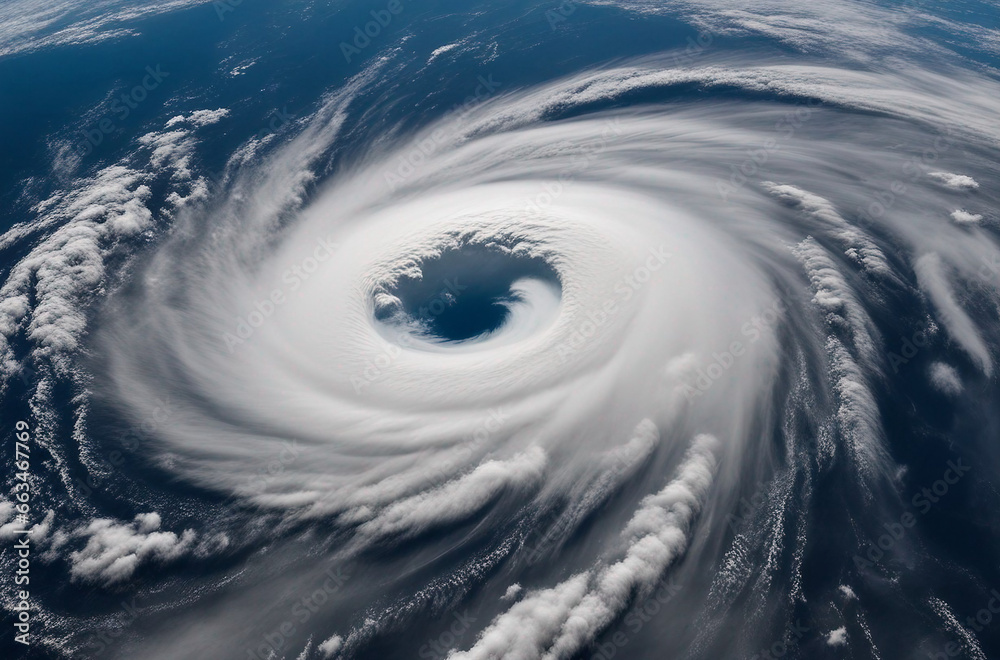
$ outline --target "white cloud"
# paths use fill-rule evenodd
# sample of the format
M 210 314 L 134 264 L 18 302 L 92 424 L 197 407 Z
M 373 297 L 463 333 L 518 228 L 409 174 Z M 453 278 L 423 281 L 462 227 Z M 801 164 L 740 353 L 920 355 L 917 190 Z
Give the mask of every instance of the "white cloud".
M 580 573 L 553 587 L 531 593 L 493 621 L 479 636 L 473 648 L 466 652 L 451 652 L 447 660 L 486 660 L 494 658 L 539 658 L 542 651 L 560 631 L 576 605 L 580 603 L 588 591 L 589 573 Z
M 209 125 L 216 123 L 229 116 L 230 111 L 224 108 L 220 108 L 215 110 L 210 110 L 206 109 L 194 111 L 188 115 L 177 115 L 166 122 L 165 126 L 168 128 L 185 123 L 197 128 Z
M 501 596 L 501 600 L 507 601 L 516 599 L 522 592 L 522 588 L 520 584 L 514 583 L 508 587 L 504 594 Z
M 7 0 L 0 4 L 0 57 L 55 46 L 97 43 L 105 40 L 138 35 L 135 25 L 144 18 L 211 2 L 213 0 L 140 0 L 133 2 L 117 0 Z
M 17 532 L 28 530 L 31 532 L 31 542 L 38 547 L 47 544 L 54 519 L 54 512 L 50 509 L 41 521 L 28 525 L 17 522 L 16 515 L 15 503 L 4 499 L 0 499 L 0 541 L 11 541 L 20 537 Z
M 324 658 L 333 658 L 342 646 L 343 642 L 342 638 L 338 635 L 333 635 L 319 645 L 317 650 L 322 653 Z
M 970 356 L 987 376 L 992 375 L 993 365 L 991 352 L 974 323 L 955 298 L 942 260 L 937 253 L 927 253 L 916 260 L 914 267 L 920 287 L 930 298 L 937 309 L 945 327 L 949 333 Z
M 463 45 L 461 41 L 445 45 L 438 48 L 433 51 L 428 59 L 427 63 L 429 64 L 442 55 L 459 47 Z
M 847 644 L 847 636 L 846 627 L 841 627 L 828 633 L 826 643 L 830 646 L 839 646 Z
M 120 236 L 133 235 L 151 225 L 152 215 L 144 204 L 151 194 L 144 174 L 121 166 L 113 166 L 101 170 L 93 178 L 83 181 L 69 193 L 58 195 L 39 204 L 36 209 L 44 213 L 40 226 L 62 225 L 48 237 L 42 240 L 12 269 L 0 292 L 0 357 L 5 372 L 10 374 L 20 370 L 8 343 L 15 333 L 23 329 L 34 343 L 36 357 L 75 350 L 86 327 L 85 310 L 78 304 L 81 299 L 99 292 L 105 276 L 104 258 L 106 249 Z M 27 304 L 33 297 L 34 306 Z
M 843 344 L 835 336 L 829 336 L 826 344 L 831 374 L 838 404 L 836 416 L 839 431 L 849 453 L 859 471 L 867 477 L 865 484 L 870 483 L 874 478 L 888 463 L 883 440 L 880 411 L 862 364 L 852 356 Z
M 929 371 L 929 375 L 932 385 L 941 392 L 951 395 L 957 395 L 961 393 L 964 388 L 960 378 L 956 369 L 950 365 L 942 362 L 935 362 L 930 365 Z
M 70 554 L 70 573 L 73 579 L 85 582 L 112 585 L 130 578 L 139 567 L 150 562 L 169 562 L 184 556 L 193 548 L 196 535 L 193 530 L 186 530 L 179 536 L 172 532 L 160 532 L 161 519 L 158 513 L 137 514 L 132 523 L 120 524 L 110 519 L 96 519 L 74 532 L 74 536 L 87 538 L 87 542 L 84 548 Z
M 872 365 L 876 364 L 877 348 L 881 341 L 879 334 L 865 308 L 837 264 L 823 246 L 812 237 L 808 237 L 793 248 L 793 253 L 802 264 L 809 278 L 814 292 L 813 303 L 824 313 L 827 324 L 833 329 L 844 332 L 859 358 Z
M 915 38 L 902 34 L 899 23 L 905 15 L 862 2 L 804 3 L 780 0 L 682 0 L 676 3 L 664 3 L 653 0 L 589 0 L 593 4 L 608 4 L 638 11 L 654 13 L 682 13 L 713 37 L 726 36 L 760 36 L 782 42 L 801 51 L 810 52 L 830 50 L 849 57 L 868 60 L 874 52 L 916 48 Z M 920 45 L 929 49 L 930 43 L 920 39 Z
M 892 276 L 892 271 L 881 249 L 861 231 L 844 219 L 829 200 L 791 185 L 781 185 L 771 182 L 763 182 L 764 189 L 787 204 L 801 210 L 810 217 L 817 221 L 817 226 L 828 233 L 844 247 L 848 256 L 863 265 L 866 270 L 884 276 Z
M 191 160 L 194 154 L 194 149 L 197 143 L 189 131 L 185 130 L 176 130 L 172 131 L 147 133 L 139 138 L 139 143 L 151 149 L 151 166 L 157 169 L 174 169 L 173 177 L 177 179 L 186 180 L 191 178 Z
M 229 76 L 235 77 L 246 74 L 246 71 L 255 65 L 259 60 L 259 58 L 252 58 L 241 63 L 232 68 L 229 72 Z
M 495 620 L 482 632 L 470 651 L 449 653 L 448 660 L 486 660 L 499 657 L 556 659 L 570 657 L 578 653 L 626 607 L 633 593 L 644 594 L 653 589 L 664 573 L 686 550 L 691 528 L 712 484 L 717 465 L 718 440 L 709 434 L 696 437 L 675 478 L 659 492 L 645 498 L 622 533 L 628 545 L 623 558 L 615 563 L 578 574 L 554 587 L 530 593 Z
M 957 209 L 950 214 L 951 219 L 958 224 L 963 225 L 971 225 L 978 224 L 983 220 L 983 216 L 979 214 L 974 214 L 964 210 L 965 209 Z
M 927 174 L 930 178 L 950 189 L 962 191 L 971 191 L 978 190 L 979 184 L 976 180 L 969 176 L 945 172 L 934 172 Z
M 432 528 L 460 521 L 481 509 L 507 489 L 522 489 L 532 487 L 541 481 L 547 462 L 545 452 L 536 446 L 505 461 L 493 460 L 482 463 L 470 473 L 437 489 L 425 492 L 393 503 L 359 528 L 359 534 L 372 541 L 389 537 L 408 538 Z

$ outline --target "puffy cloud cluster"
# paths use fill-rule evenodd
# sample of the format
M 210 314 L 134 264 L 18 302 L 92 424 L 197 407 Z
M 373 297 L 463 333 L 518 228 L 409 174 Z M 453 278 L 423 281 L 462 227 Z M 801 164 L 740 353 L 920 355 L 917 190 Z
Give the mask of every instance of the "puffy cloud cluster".
M 960 394 L 964 388 L 960 377 L 956 369 L 950 365 L 942 362 L 933 362 L 929 368 L 929 374 L 932 385 L 941 392 L 954 396 Z
M 121 524 L 109 519 L 97 519 L 75 532 L 75 536 L 87 538 L 85 547 L 68 555 L 71 565 L 70 574 L 74 580 L 107 586 L 122 582 L 131 577 L 139 567 L 149 563 L 173 561 L 191 552 L 194 548 L 196 535 L 193 530 L 186 530 L 178 536 L 175 532 L 160 531 L 161 521 L 159 514 L 152 512 L 137 515 L 131 523 Z
M 192 178 L 192 161 L 198 141 L 194 136 L 194 130 L 217 123 L 229 115 L 229 109 L 220 108 L 215 110 L 197 110 L 187 116 L 177 115 L 166 122 L 165 127 L 172 130 L 148 133 L 139 138 L 139 143 L 149 148 L 151 152 L 150 165 L 156 170 L 172 170 L 172 179 L 186 181 Z
M 955 209 L 950 215 L 951 219 L 959 225 L 977 225 L 983 220 L 983 216 L 980 214 L 975 214 L 962 209 Z
M 833 646 L 841 646 L 846 645 L 848 637 L 847 636 L 846 627 L 841 627 L 827 633 L 826 645 Z
M 979 183 L 973 178 L 967 175 L 962 175 L 946 172 L 932 172 L 927 175 L 933 180 L 948 188 L 959 191 L 973 191 L 979 189 Z
M 216 123 L 229 116 L 230 112 L 226 107 L 213 110 L 205 109 L 194 111 L 187 115 L 177 115 L 166 122 L 165 126 L 168 128 L 183 124 L 187 124 L 193 127 L 201 127 L 210 125 Z
M 694 441 L 675 478 L 659 492 L 644 499 L 622 533 L 628 545 L 623 558 L 615 563 L 576 575 L 554 587 L 530 593 L 493 621 L 482 633 L 469 651 L 451 653 L 448 660 L 535 659 L 553 660 L 573 656 L 584 648 L 625 609 L 631 597 L 648 595 L 669 567 L 682 556 L 687 547 L 692 526 L 710 490 L 717 467 L 718 440 L 711 435 L 699 435 Z
M 92 176 L 76 181 L 74 186 L 39 203 L 32 209 L 38 218 L 33 223 L 16 225 L 0 237 L 0 247 L 8 246 L 37 234 L 49 233 L 39 240 L 29 253 L 12 267 L 0 291 L 0 373 L 9 376 L 20 371 L 21 367 L 9 345 L 20 331 L 33 343 L 35 358 L 64 356 L 76 350 L 87 328 L 87 301 L 103 293 L 106 280 L 106 259 L 121 240 L 135 237 L 153 226 L 150 183 L 157 174 L 169 172 L 190 192 L 186 199 L 175 189 L 167 199 L 175 206 L 208 193 L 203 180 L 191 181 L 190 165 L 197 142 L 191 129 L 179 129 L 162 133 L 150 133 L 139 140 L 151 150 L 148 170 L 118 164 L 103 168 Z M 226 117 L 228 110 L 194 111 L 184 120 L 197 128 Z
M 135 234 L 151 225 L 153 215 L 145 205 L 150 196 L 146 174 L 123 166 L 113 166 L 100 171 L 73 190 L 40 203 L 35 209 L 43 216 L 35 229 L 59 225 L 49 236 L 43 239 L 19 262 L 13 266 L 0 292 L 0 358 L 4 375 L 9 375 L 21 370 L 9 345 L 16 333 L 24 331 L 33 344 L 36 358 L 74 351 L 86 327 L 86 312 L 80 303 L 84 299 L 100 292 L 105 278 L 105 253 L 118 238 Z M 23 227 L 14 227 L 9 231 L 19 235 L 24 233 Z

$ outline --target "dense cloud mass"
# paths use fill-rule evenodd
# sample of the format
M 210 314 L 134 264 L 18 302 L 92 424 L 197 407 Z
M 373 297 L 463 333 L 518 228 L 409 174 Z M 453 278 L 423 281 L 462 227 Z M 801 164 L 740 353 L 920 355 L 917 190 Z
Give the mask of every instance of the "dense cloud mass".
M 780 646 L 793 657 L 915 657 L 957 643 L 969 657 L 988 657 L 995 634 L 974 629 L 965 619 L 987 604 L 994 570 L 925 530 L 941 521 L 931 504 L 995 506 L 994 374 L 1000 328 L 997 161 L 1000 150 L 1000 88 L 995 69 L 952 48 L 955 38 L 982 53 L 999 53 L 1000 33 L 911 3 L 900 7 L 867 3 L 698 2 L 569 2 L 542 11 L 553 31 L 600 10 L 626 21 L 675 20 L 688 27 L 689 44 L 571 67 L 543 79 L 480 75 L 464 103 L 414 121 L 394 115 L 398 80 L 427 75 L 499 39 L 478 23 L 474 35 L 429 49 L 417 67 L 402 60 L 408 37 L 371 46 L 370 57 L 291 121 L 228 145 L 220 175 L 207 174 L 204 141 L 241 115 L 188 89 L 116 159 L 88 168 L 57 144 L 59 187 L 29 202 L 27 216 L 0 237 L 6 267 L 0 293 L 0 392 L 32 418 L 39 449 L 34 559 L 59 583 L 100 594 L 92 616 L 45 603 L 42 647 L 54 657 L 565 659 L 591 657 L 743 658 Z M 130 21 L 199 4 L 188 0 L 152 8 L 105 2 L 77 12 L 70 2 L 14 2 L 0 11 L 0 57 L 66 44 L 137 38 Z M 14 488 L 0 504 L 0 539 L 16 535 Z M 975 508 L 961 523 L 992 530 L 996 521 Z M 139 594 L 140 611 L 116 607 L 121 593 Z M 95 643 L 92 629 L 119 633 Z M 984 530 L 983 554 L 997 542 Z

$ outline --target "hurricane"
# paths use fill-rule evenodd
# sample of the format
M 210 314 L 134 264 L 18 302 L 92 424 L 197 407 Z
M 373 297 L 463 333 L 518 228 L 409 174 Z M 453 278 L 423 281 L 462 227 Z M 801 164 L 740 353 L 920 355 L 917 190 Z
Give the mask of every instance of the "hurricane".
M 988 658 L 1000 653 L 997 492 L 996 346 L 1000 345 L 1000 202 L 1000 35 L 996 2 L 674 2 L 380 3 L 100 2 L 13 1 L 0 10 L 0 78 L 21 91 L 98 62 L 132 61 L 84 91 L 35 92 L 62 109 L 57 122 L 10 127 L 35 106 L 5 110 L 10 154 L 0 171 L 7 207 L 0 306 L 3 425 L 9 446 L 0 527 L 10 657 L 536 660 L 636 658 Z M 138 60 L 137 42 L 165 62 Z

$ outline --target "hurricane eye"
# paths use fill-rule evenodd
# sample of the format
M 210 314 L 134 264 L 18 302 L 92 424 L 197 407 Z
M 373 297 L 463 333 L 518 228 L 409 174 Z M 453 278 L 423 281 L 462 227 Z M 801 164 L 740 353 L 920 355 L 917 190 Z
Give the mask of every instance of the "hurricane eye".
M 460 342 L 486 337 L 499 331 L 510 321 L 516 307 L 527 302 L 528 293 L 534 285 L 545 287 L 558 296 L 561 286 L 557 271 L 543 258 L 520 255 L 513 250 L 471 245 L 448 250 L 419 264 L 420 275 L 404 275 L 387 291 L 390 302 L 375 306 L 375 319 L 386 330 L 406 331 L 429 341 L 440 343 Z

